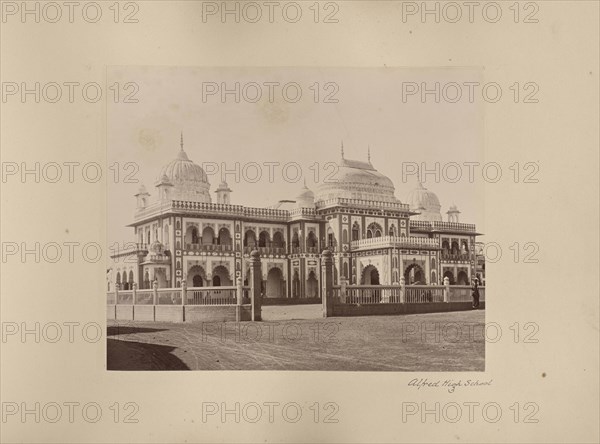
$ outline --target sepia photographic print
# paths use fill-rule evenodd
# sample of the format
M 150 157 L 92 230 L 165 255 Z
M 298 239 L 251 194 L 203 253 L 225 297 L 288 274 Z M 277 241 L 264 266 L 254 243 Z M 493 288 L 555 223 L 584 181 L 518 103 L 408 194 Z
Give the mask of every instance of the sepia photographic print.
M 121 178 L 108 183 L 108 216 L 110 259 L 106 274 L 107 308 L 107 368 L 113 370 L 260 370 L 481 371 L 485 369 L 485 312 L 486 296 L 483 182 L 501 176 L 501 166 L 484 163 L 482 102 L 491 89 L 481 81 L 481 69 L 389 69 L 118 67 L 108 68 L 108 84 L 135 77 L 140 94 L 132 89 L 130 99 L 107 105 L 108 168 Z

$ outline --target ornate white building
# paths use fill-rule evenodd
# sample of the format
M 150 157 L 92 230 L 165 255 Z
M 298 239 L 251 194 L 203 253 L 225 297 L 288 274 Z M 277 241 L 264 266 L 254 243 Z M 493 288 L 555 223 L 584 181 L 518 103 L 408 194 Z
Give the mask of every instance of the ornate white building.
M 135 282 L 139 288 L 150 288 L 155 279 L 160 287 L 179 287 L 184 279 L 189 287 L 234 285 L 237 276 L 247 281 L 249 273 L 248 262 L 251 250 L 258 249 L 261 254 L 264 295 L 271 298 L 307 298 L 320 296 L 320 252 L 327 247 L 334 253 L 334 286 L 344 279 L 350 284 L 379 285 L 396 284 L 403 275 L 407 284 L 441 284 L 444 276 L 449 277 L 451 284 L 469 284 L 476 273 L 477 260 L 475 246 L 477 233 L 474 225 L 459 223 L 459 212 L 455 205 L 447 210 L 448 222 L 442 221 L 441 206 L 437 196 L 421 184 L 408 195 L 406 204 L 397 199 L 393 182 L 374 168 L 369 158 L 366 162 L 346 159 L 342 148 L 335 180 L 321 184 L 314 192 L 304 186 L 295 199 L 281 201 L 271 208 L 254 208 L 231 204 L 231 188 L 223 181 L 216 190 L 216 203 L 212 202 L 208 177 L 201 167 L 190 160 L 183 148 L 183 139 L 177 157 L 162 168 L 156 178 L 154 200 L 143 184 L 139 189 L 134 220 L 130 225 L 135 233 L 135 247 L 114 254 L 108 276 L 110 290 L 116 283 L 126 290 Z

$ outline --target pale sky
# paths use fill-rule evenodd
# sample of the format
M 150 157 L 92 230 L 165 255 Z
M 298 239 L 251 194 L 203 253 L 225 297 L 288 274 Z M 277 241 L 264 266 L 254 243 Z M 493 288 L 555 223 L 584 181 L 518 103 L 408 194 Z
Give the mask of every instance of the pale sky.
M 122 178 L 134 169 L 123 170 L 125 162 L 135 162 L 140 168 L 132 177 L 144 184 L 154 199 L 156 195 L 154 184 L 161 167 L 175 158 L 179 149 L 180 131 L 184 136 L 184 148 L 191 160 L 200 165 L 215 163 L 233 171 L 237 162 L 242 169 L 249 161 L 262 165 L 263 178 L 253 183 L 229 173 L 227 177 L 233 204 L 262 207 L 271 205 L 282 199 L 295 199 L 306 177 L 307 186 L 315 191 L 315 161 L 319 166 L 319 183 L 331 170 L 325 164 L 339 159 L 342 139 L 346 158 L 366 161 L 368 145 L 373 166 L 395 183 L 397 198 L 404 202 L 409 191 L 416 186 L 416 177 L 403 175 L 403 165 L 424 163 L 432 171 L 437 161 L 443 166 L 449 162 L 485 162 L 483 105 L 479 95 L 473 104 L 467 100 L 467 87 L 462 88 L 464 96 L 458 103 L 436 102 L 431 94 L 423 104 L 419 94 L 407 97 L 403 104 L 403 83 L 410 82 L 445 85 L 449 82 L 482 82 L 482 70 L 478 68 L 287 68 L 113 67 L 107 70 L 107 84 L 134 82 L 140 87 L 135 96 L 140 103 L 108 103 L 107 108 L 107 163 L 120 162 Z M 480 168 L 475 168 L 475 182 L 469 183 L 467 166 L 462 166 L 463 178 L 456 183 L 435 182 L 433 175 L 425 176 L 424 185 L 439 196 L 444 221 L 449 205 L 456 204 L 461 212 L 461 222 L 476 224 L 479 232 L 484 233 L 484 183 Z M 108 243 L 134 240 L 133 230 L 124 226 L 132 222 L 138 183 L 114 183 L 108 182 Z M 203 95 L 216 85 L 220 90 L 222 82 L 232 91 L 237 81 L 249 100 L 254 100 L 257 90 L 251 83 L 259 85 L 263 97 L 255 103 L 250 103 L 240 94 L 240 103 L 236 103 L 234 94 L 227 95 L 223 104 L 221 94 Z M 294 82 L 300 86 L 303 96 L 295 103 L 288 103 L 283 96 L 282 86 Z M 292 162 L 300 163 L 302 176 L 296 183 L 285 181 L 282 167 Z M 209 177 L 213 202 L 217 202 L 214 191 L 221 180 L 220 171 Z M 272 184 L 264 162 L 278 162 Z M 269 98 L 269 86 L 264 82 L 279 82 L 280 86 L 272 86 L 273 102 Z M 293 100 L 297 89 L 291 85 L 287 90 L 289 100 Z M 324 103 L 325 96 L 331 92 L 338 103 Z M 256 170 L 249 168 L 245 172 L 252 179 Z M 320 94 L 315 104 L 315 82 Z M 286 171 L 291 175 L 297 171 L 292 167 Z M 448 169 L 448 174 L 455 175 L 455 169 Z

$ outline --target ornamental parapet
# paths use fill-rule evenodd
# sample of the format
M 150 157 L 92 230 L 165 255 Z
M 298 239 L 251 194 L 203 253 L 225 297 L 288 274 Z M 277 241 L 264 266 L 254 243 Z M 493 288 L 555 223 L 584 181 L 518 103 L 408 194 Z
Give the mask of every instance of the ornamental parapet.
M 410 228 L 417 230 L 440 231 L 465 232 L 474 233 L 476 229 L 475 224 L 468 224 L 452 222 L 432 221 L 410 220 Z
M 413 237 L 382 236 L 384 237 L 378 237 L 359 240 L 350 242 L 352 250 L 359 250 L 383 248 L 407 248 L 430 249 L 440 249 L 439 243 L 437 239 Z
M 375 208 L 380 209 L 392 210 L 404 212 L 410 212 L 409 205 L 398 202 L 375 201 L 358 199 L 340 198 L 333 198 L 324 200 L 315 202 L 317 209 L 340 206 L 349 207 L 369 208 L 371 209 Z

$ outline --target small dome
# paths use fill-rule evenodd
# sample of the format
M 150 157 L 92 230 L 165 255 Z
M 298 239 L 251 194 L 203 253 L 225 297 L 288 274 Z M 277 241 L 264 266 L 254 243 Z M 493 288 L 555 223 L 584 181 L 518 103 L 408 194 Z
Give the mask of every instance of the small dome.
M 226 181 L 222 181 L 219 185 L 215 192 L 222 191 L 228 191 L 230 192 L 231 190 L 228 185 Z
M 163 174 L 161 178 L 157 181 L 156 186 L 165 185 L 173 185 L 170 180 L 166 174 Z
M 422 213 L 414 217 L 414 220 L 441 221 L 442 217 L 440 212 L 441 206 L 438 198 L 436 194 L 426 189 L 421 182 L 418 182 L 418 186 L 409 193 L 407 197 L 407 203 L 412 211 Z
M 143 195 L 148 194 L 148 193 L 145 186 L 142 184 L 141 184 L 136 195 Z
M 304 185 L 300 192 L 296 197 L 296 206 L 299 208 L 315 208 L 315 196 L 313 192 L 304 183 Z

